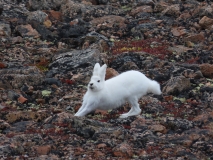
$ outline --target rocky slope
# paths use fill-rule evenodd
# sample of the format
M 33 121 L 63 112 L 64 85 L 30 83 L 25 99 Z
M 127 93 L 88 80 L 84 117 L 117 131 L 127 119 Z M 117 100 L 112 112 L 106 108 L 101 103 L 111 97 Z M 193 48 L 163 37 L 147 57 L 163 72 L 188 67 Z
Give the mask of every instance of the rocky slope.
M 0 0 L 0 159 L 7 159 L 191 159 L 213 159 L 213 2 L 198 0 L 98 0 L 16 0 Z M 107 111 L 98 110 L 83 118 L 73 116 L 81 105 L 83 96 L 86 91 L 86 86 L 90 78 L 93 66 L 96 62 L 108 64 L 107 79 L 124 71 L 134 69 L 143 72 L 146 76 L 156 80 L 161 84 L 163 94 L 161 96 L 147 95 L 140 99 L 141 115 L 122 119 L 118 118 L 119 114 L 126 112 L 130 109 L 129 105 L 122 106 L 118 109 Z

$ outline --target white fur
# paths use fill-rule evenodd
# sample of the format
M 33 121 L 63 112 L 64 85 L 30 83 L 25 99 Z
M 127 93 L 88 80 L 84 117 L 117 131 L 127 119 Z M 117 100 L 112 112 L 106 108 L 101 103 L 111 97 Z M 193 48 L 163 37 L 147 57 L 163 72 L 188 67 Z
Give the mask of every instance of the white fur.
M 96 63 L 93 70 L 93 75 L 88 85 L 88 89 L 83 99 L 83 104 L 75 115 L 76 116 L 84 116 L 89 113 L 97 109 L 107 110 L 117 108 L 122 105 L 127 101 L 131 104 L 131 108 L 129 112 L 121 115 L 120 118 L 124 118 L 130 116 L 138 115 L 142 112 L 137 101 L 143 96 L 148 93 L 153 93 L 159 95 L 161 94 L 160 86 L 157 82 L 146 77 L 145 75 L 138 71 L 128 71 L 121 74 L 115 77 L 105 81 L 105 75 L 107 67 L 105 63 L 101 68 L 99 63 Z

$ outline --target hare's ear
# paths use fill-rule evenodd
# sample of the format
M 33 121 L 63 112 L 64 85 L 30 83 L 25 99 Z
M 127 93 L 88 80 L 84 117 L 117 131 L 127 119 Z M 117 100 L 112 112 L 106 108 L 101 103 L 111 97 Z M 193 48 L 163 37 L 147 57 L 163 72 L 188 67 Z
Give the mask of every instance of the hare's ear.
M 94 75 L 99 73 L 100 65 L 99 63 L 96 63 L 93 70 L 93 75 Z
M 105 79 L 105 77 L 107 65 L 105 64 L 100 68 L 99 73 L 101 77 L 101 78 Z

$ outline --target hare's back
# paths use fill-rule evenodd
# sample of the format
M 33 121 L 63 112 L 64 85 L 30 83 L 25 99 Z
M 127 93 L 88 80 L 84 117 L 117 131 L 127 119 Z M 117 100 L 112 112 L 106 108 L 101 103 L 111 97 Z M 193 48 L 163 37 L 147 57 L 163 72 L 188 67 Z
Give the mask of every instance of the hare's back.
M 149 79 L 142 73 L 138 71 L 131 70 L 131 71 L 124 72 L 117 76 L 110 79 L 106 81 L 109 84 L 118 84 L 116 85 L 121 86 L 119 85 L 129 87 L 131 86 L 135 86 L 136 84 L 136 86 L 148 83 L 151 80 Z

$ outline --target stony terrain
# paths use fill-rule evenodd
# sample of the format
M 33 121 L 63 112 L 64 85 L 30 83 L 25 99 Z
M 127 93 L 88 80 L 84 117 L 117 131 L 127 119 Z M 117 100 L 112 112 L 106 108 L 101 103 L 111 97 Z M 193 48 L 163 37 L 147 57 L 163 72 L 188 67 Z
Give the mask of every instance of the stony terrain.
M 195 160 L 208 160 L 213 159 L 213 2 L 200 0 L 51 0 L 0 0 L 0 159 L 38 159 L 45 159 L 49 160 L 64 159 L 74 160 L 79 159 L 133 159 L 156 160 L 161 159 L 180 160 L 184 159 Z M 159 96 L 148 94 L 139 100 L 142 111 L 141 115 L 122 119 L 118 118 L 121 113 L 127 112 L 131 107 L 127 104 L 117 109 L 106 111 L 98 110 L 82 118 L 74 117 L 74 113 L 79 109 L 91 75 L 93 67 L 96 62 L 108 65 L 106 79 L 114 76 L 121 72 L 133 69 L 141 71 L 148 77 L 154 79 L 160 83 L 163 94 Z

